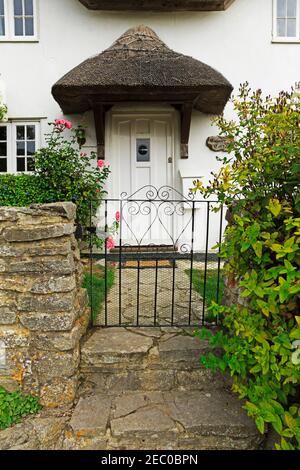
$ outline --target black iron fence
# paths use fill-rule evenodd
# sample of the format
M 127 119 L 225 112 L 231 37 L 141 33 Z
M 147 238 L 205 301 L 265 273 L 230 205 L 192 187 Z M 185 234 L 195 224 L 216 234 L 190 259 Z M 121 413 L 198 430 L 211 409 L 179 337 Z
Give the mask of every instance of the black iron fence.
M 221 243 L 224 225 L 224 214 L 223 207 L 219 207 L 216 201 L 197 200 L 191 195 L 186 198 L 175 189 L 168 186 L 158 189 L 152 186 L 145 186 L 131 196 L 123 193 L 119 199 L 105 199 L 95 221 L 91 223 L 89 248 L 85 255 L 90 261 L 90 278 L 99 277 L 99 284 L 91 282 L 89 292 L 92 300 L 94 325 L 107 327 L 118 326 L 140 327 L 197 326 L 217 321 L 210 316 L 209 307 L 213 301 L 220 303 L 223 289 L 222 270 L 222 263 L 215 244 Z M 111 237 L 109 228 L 117 218 L 119 222 L 118 231 Z M 103 249 L 97 248 L 94 242 L 97 235 L 103 239 Z M 103 300 L 98 306 L 93 301 L 97 296 Z M 100 297 L 98 289 L 102 290 Z

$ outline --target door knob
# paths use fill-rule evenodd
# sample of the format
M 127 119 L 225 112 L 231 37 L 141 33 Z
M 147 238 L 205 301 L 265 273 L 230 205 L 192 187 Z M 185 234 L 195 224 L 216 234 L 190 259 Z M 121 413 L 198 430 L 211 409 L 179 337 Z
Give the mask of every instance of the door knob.
M 173 158 L 171 157 L 168 158 L 168 163 L 173 163 Z

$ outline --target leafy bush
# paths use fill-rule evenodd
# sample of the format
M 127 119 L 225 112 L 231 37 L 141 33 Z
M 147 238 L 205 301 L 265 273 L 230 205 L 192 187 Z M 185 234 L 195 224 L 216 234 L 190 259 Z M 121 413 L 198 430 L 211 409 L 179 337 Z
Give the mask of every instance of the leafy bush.
M 28 415 L 37 413 L 41 410 L 41 406 L 38 402 L 37 398 L 30 396 L 26 396 L 18 391 L 11 393 L 0 387 L 0 429 L 4 429 L 9 427 L 14 424 L 19 422 L 24 417 Z
M 85 226 L 89 222 L 90 212 L 90 204 L 92 209 L 92 216 L 96 213 L 105 192 L 103 188 L 110 173 L 109 167 L 101 160 L 97 161 L 97 155 L 93 152 L 89 155 L 81 151 L 79 142 L 83 140 L 83 129 L 71 129 L 71 139 L 65 137 L 64 131 L 73 127 L 69 121 L 57 120 L 51 126 L 51 132 L 46 135 L 46 146 L 35 153 L 35 170 L 33 175 L 0 175 L 0 204 L 4 206 L 21 206 L 36 203 L 48 203 L 60 201 L 74 201 L 77 205 L 77 221 Z
M 40 178 L 34 175 L 23 174 L 19 175 L 14 175 L 6 174 L 0 176 L 0 206 L 12 206 L 25 207 L 33 203 L 40 203 L 47 202 L 47 195 L 43 192 Z
M 294 93 L 282 93 L 275 99 L 262 97 L 261 91 L 252 92 L 246 84 L 241 87 L 238 99 L 234 100 L 234 107 L 237 114 L 237 122 L 227 122 L 223 116 L 216 120 L 222 134 L 229 140 L 228 155 L 218 160 L 223 163 L 219 174 L 214 174 L 208 187 L 204 187 L 201 181 L 196 181 L 194 191 L 199 190 L 207 197 L 212 194 L 229 207 L 230 221 L 225 234 L 225 239 L 221 246 L 221 255 L 227 262 L 225 269 L 228 286 L 238 287 L 240 292 L 239 304 L 230 307 L 214 304 L 210 312 L 223 318 L 223 331 L 213 334 L 206 329 L 199 334 L 209 339 L 214 347 L 222 346 L 224 350 L 223 358 L 212 353 L 201 359 L 206 367 L 223 370 L 229 369 L 234 380 L 233 389 L 241 398 L 246 399 L 245 410 L 255 419 L 258 429 L 263 433 L 266 429 L 266 423 L 270 423 L 281 438 L 281 443 L 276 447 L 283 449 L 300 449 L 300 413 L 299 396 L 300 374 L 300 306 L 300 195 L 299 187 L 300 175 L 300 114 L 299 97 Z

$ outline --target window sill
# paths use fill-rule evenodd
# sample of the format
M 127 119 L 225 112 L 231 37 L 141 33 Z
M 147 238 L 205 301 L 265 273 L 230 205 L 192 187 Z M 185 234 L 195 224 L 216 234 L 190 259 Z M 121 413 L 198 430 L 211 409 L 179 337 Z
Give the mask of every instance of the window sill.
M 22 37 L 24 38 L 0 38 L 0 43 L 39 43 L 39 39 L 37 38 L 26 38 Z
M 286 38 L 273 38 L 271 42 L 273 43 L 282 44 L 300 44 L 300 39 Z

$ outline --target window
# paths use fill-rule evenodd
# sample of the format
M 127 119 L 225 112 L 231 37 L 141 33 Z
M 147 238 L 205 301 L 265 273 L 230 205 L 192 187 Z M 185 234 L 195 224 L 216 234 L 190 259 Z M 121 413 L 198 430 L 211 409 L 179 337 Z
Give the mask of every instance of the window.
M 7 126 L 1 126 L 0 129 L 0 173 L 4 173 L 7 172 L 7 155 L 8 139 L 8 135 L 7 137 L 8 131 Z
M 2 36 L 6 36 L 6 13 L 4 0 L 0 0 L 0 37 Z
M 299 31 L 300 23 L 300 0 L 274 0 L 274 39 L 281 42 L 300 42 L 300 35 Z
M 10 122 L 12 123 L 0 124 L 0 173 L 10 173 L 29 172 L 34 171 L 34 155 L 39 146 L 40 141 L 39 137 L 40 129 L 40 123 L 36 122 Z
M 13 41 L 31 41 L 37 39 L 37 0 L 0 0 L 0 40 Z

